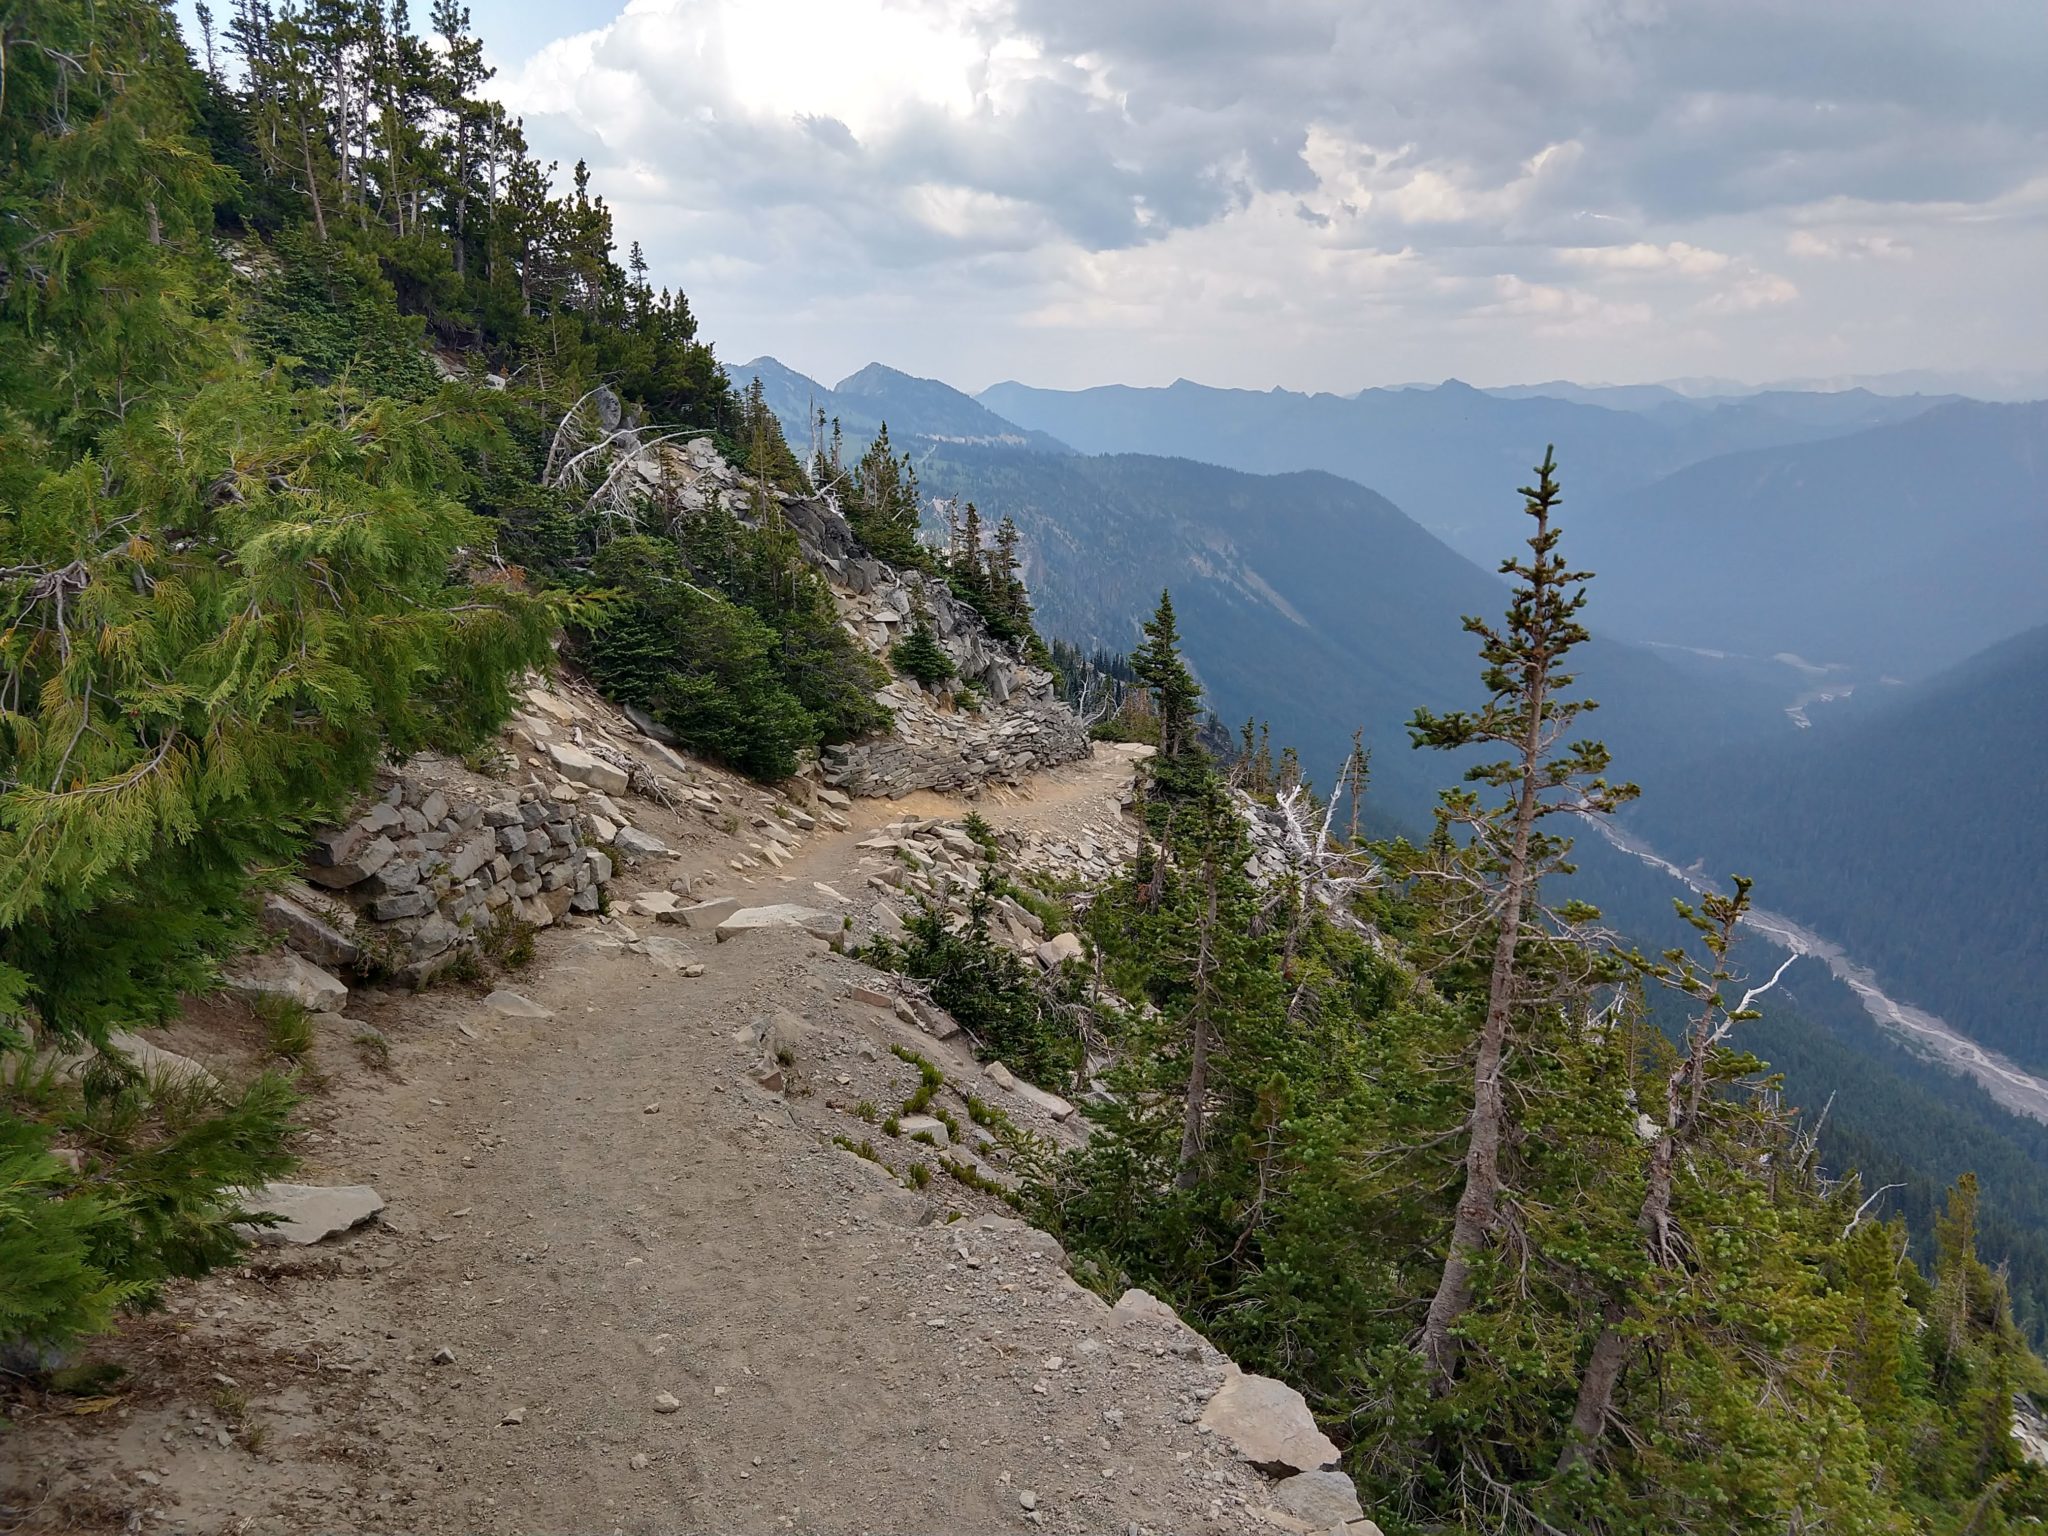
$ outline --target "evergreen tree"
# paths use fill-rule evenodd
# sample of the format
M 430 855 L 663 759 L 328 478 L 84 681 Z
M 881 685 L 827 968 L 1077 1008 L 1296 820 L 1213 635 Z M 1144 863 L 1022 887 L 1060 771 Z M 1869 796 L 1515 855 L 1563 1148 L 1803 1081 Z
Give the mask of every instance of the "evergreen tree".
M 923 568 L 930 556 L 920 541 L 921 496 L 909 455 L 895 456 L 885 423 L 854 468 L 852 495 L 844 509 L 854 533 L 872 554 L 898 565 Z
M 1181 643 L 1170 593 L 1163 590 L 1154 616 L 1143 625 L 1144 642 L 1131 656 L 1132 671 L 1150 696 L 1159 726 L 1159 750 L 1150 775 L 1156 793 L 1165 800 L 1187 798 L 1198 792 L 1209 774 L 1208 759 L 1196 739 L 1201 691 L 1180 651 Z
M 1553 454 L 1547 451 L 1535 486 L 1522 488 L 1532 525 L 1528 558 L 1504 561 L 1500 572 L 1519 580 L 1504 626 L 1468 616 L 1464 627 L 1480 637 L 1488 702 L 1477 713 L 1417 711 L 1411 729 L 1417 745 L 1439 748 L 1505 747 L 1511 756 L 1468 769 L 1466 781 L 1506 792 L 1505 803 L 1489 807 L 1469 788 L 1444 795 L 1444 816 L 1471 833 L 1483 873 L 1495 883 L 1489 913 L 1495 933 L 1485 1015 L 1477 1043 L 1463 1186 L 1444 1268 L 1419 1339 L 1435 1391 L 1445 1394 L 1453 1384 L 1457 1351 L 1455 1327 L 1473 1299 L 1473 1263 L 1494 1235 L 1503 1189 L 1500 1154 L 1511 1130 L 1502 1070 L 1517 993 L 1518 963 L 1537 886 L 1545 872 L 1562 868 L 1570 843 L 1541 832 L 1540 823 L 1553 815 L 1609 812 L 1637 793 L 1633 785 L 1609 786 L 1603 778 L 1609 755 L 1598 742 L 1577 741 L 1553 756 L 1572 724 L 1592 704 L 1561 697 L 1573 680 L 1561 663 L 1588 635 L 1577 617 L 1586 600 L 1587 573 L 1572 571 L 1556 551 L 1560 535 L 1551 518 L 1561 499 Z
M 228 275 L 208 244 L 221 173 L 193 132 L 200 85 L 161 7 L 124 0 L 85 6 L 40 0 L 22 20 L 41 46 L 10 51 L 0 116 L 0 384 L 0 592 L 14 617 L 0 650 L 0 1055 L 48 1044 L 104 1052 L 115 1029 L 161 1020 L 248 934 L 251 871 L 292 863 L 309 828 L 347 804 L 384 753 L 475 744 L 509 712 L 511 677 L 547 657 L 548 610 L 465 556 L 489 536 L 447 488 L 463 479 L 438 414 L 342 384 L 307 389 L 246 362 L 218 301 Z M 105 1322 L 109 1306 L 145 1303 L 166 1275 L 194 1273 L 235 1251 L 236 1188 L 280 1172 L 290 1092 L 269 1078 L 235 1093 L 165 1096 L 108 1053 L 87 1073 L 78 1104 L 1 1104 L 0 1273 L 33 1275 L 30 1298 L 0 1298 L 0 1333 L 53 1342 Z M 53 1119 L 109 1128 L 75 1169 L 54 1172 L 45 1148 Z
M 927 688 L 934 688 L 956 677 L 956 666 L 934 632 L 929 611 L 920 603 L 915 612 L 909 631 L 891 647 L 890 658 L 897 671 Z

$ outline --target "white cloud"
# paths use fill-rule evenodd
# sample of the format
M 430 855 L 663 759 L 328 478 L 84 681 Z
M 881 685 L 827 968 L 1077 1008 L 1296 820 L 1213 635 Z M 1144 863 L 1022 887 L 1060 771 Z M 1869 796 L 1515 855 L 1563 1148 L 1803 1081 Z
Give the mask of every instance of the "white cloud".
M 1572 266 L 1625 273 L 1671 273 L 1691 277 L 1707 277 L 1726 271 L 1735 260 L 1726 253 L 1706 249 L 1679 241 L 1659 245 L 1638 241 L 1627 245 L 1565 248 L 1558 252 L 1560 259 Z
M 1753 0 L 1672 9 L 1648 0 L 1441 0 L 1429 7 L 1364 7 L 1338 0 L 629 0 L 624 10 L 502 67 L 496 86 L 543 157 L 589 160 L 625 239 L 641 239 L 661 281 L 681 286 L 729 355 L 768 350 L 828 374 L 877 358 L 970 383 L 1012 373 L 1067 383 L 1146 377 L 1336 387 L 1457 373 L 1495 380 L 1576 372 L 1626 378 L 1708 371 L 1765 375 L 1932 364 L 2024 366 L 2048 349 L 2048 313 L 2035 294 L 2048 195 L 2048 41 L 1987 9 L 1956 18 L 1905 0 L 1866 0 L 1847 50 L 1842 12 Z
M 1833 261 L 1856 260 L 1906 261 L 1912 259 L 1912 248 L 1888 234 L 1876 233 L 1826 235 L 1803 229 L 1793 231 L 1786 241 L 1787 253 L 1796 258 Z

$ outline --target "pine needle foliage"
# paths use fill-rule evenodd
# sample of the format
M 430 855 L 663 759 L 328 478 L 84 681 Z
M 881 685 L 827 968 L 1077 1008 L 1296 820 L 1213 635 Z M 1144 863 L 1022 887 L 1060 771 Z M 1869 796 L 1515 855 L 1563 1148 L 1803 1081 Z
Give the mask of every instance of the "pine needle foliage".
M 247 931 L 251 880 L 294 857 L 307 831 L 358 792 L 382 754 L 473 745 L 509 712 L 511 678 L 546 656 L 551 612 L 473 554 L 490 532 L 448 489 L 464 480 L 447 432 L 452 404 L 377 395 L 343 378 L 315 387 L 253 360 L 227 300 L 230 274 L 209 243 L 215 202 L 228 182 L 193 132 L 199 87 L 167 11 L 158 5 L 34 0 L 8 21 L 8 87 L 0 119 L 0 601 L 9 619 L 0 636 L 0 1057 L 22 1062 L 31 1045 L 101 1051 L 115 1028 L 166 1017 Z M 70 1122 L 12 1098 L 0 1111 L 7 1167 L 0 1272 L 38 1276 L 0 1311 L 0 1336 L 56 1344 L 147 1298 L 165 1275 L 195 1273 L 235 1251 L 233 1188 L 282 1170 L 289 1092 L 273 1079 L 216 1098 L 172 1096 L 103 1055 Z M 44 1149 L 65 1134 L 84 1137 L 79 1172 Z

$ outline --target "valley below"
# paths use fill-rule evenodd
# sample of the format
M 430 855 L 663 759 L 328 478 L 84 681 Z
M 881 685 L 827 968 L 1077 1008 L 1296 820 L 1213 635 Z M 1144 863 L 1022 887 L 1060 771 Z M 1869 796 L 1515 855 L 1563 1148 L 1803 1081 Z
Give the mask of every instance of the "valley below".
M 2048 1125 L 2048 1081 L 2033 1075 L 1997 1053 L 1976 1043 L 1941 1017 L 1889 994 L 1874 972 L 1840 946 L 1788 916 L 1768 909 L 1751 907 L 1744 925 L 1777 947 L 1797 957 L 1815 959 L 1852 992 L 1871 1021 L 1915 1053 L 1981 1085 L 1994 1101 L 2012 1112 Z M 1609 845 L 1671 878 L 1696 895 L 1712 889 L 1696 871 L 1680 868 L 1645 842 L 1605 819 L 1591 822 Z

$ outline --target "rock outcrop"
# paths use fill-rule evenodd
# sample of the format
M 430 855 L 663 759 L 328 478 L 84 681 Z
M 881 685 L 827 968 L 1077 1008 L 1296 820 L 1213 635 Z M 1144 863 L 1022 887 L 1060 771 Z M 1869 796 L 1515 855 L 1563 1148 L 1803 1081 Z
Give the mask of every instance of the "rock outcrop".
M 900 569 L 866 554 L 829 497 L 798 497 L 776 492 L 781 518 L 796 535 L 806 558 L 829 580 L 847 633 L 871 653 L 883 658 L 921 612 L 929 614 L 932 631 L 963 682 L 980 697 L 974 708 L 945 708 L 912 682 L 898 680 L 877 695 L 896 717 L 888 736 L 828 749 L 822 767 L 827 784 L 850 795 L 896 798 L 917 790 L 958 791 L 989 783 L 1015 785 L 1038 769 L 1078 760 L 1090 750 L 1086 730 L 1056 694 L 1054 674 L 1023 659 L 1016 648 L 994 637 L 973 608 L 953 595 L 945 583 L 920 571 Z M 739 477 L 706 440 L 639 451 L 632 469 L 651 493 L 684 511 L 698 510 L 719 496 L 744 517 L 749 499 Z

